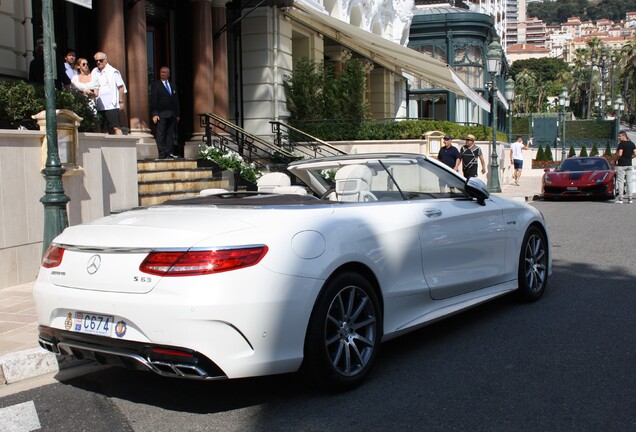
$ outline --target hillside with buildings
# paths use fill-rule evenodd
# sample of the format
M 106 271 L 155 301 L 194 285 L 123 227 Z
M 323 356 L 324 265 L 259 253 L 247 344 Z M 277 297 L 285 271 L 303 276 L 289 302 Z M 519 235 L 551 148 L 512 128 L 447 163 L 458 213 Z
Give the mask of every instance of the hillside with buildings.
M 536 17 L 548 24 L 557 25 L 566 21 L 569 16 L 577 16 L 586 21 L 595 21 L 604 18 L 606 18 L 617 22 L 624 18 L 625 14 L 636 9 L 636 1 L 632 0 L 535 0 L 527 1 L 528 16 Z
M 558 24 L 548 24 L 538 17 L 527 16 L 527 5 L 525 0 L 508 2 L 505 45 L 508 59 L 511 63 L 517 60 L 543 57 L 562 58 L 569 63 L 578 49 L 586 48 L 590 40 L 597 39 L 610 50 L 619 50 L 625 45 L 632 42 L 636 34 L 636 12 L 627 12 L 618 21 L 607 18 L 587 19 L 588 14 L 583 18 L 579 16 L 568 16 L 565 21 Z M 570 14 L 576 10 L 569 9 Z M 595 9 L 596 14 L 600 13 Z

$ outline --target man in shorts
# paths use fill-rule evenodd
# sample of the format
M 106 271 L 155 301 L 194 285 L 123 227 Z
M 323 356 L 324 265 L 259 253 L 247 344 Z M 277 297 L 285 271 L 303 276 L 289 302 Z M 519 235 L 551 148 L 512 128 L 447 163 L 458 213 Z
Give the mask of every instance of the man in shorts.
M 523 144 L 523 138 L 517 135 L 516 142 L 512 143 L 510 147 L 511 153 L 510 159 L 511 163 L 514 167 L 514 172 L 513 176 L 515 185 L 519 187 L 519 180 L 521 176 L 523 165 L 523 150 L 527 150 L 529 147 Z

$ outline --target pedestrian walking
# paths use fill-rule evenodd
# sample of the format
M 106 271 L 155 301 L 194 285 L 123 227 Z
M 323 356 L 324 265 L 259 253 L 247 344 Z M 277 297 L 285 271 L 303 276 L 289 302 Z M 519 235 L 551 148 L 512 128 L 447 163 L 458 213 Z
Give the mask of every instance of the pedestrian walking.
M 515 185 L 519 187 L 519 179 L 520 179 L 523 167 L 523 150 L 527 150 L 529 147 L 523 144 L 523 139 L 521 136 L 517 136 L 516 141 L 510 145 L 510 159 L 511 163 L 514 167 L 514 172 L 513 176 Z
M 478 177 L 478 162 L 481 162 L 481 173 L 484 174 L 486 173 L 485 163 L 481 149 L 474 145 L 475 136 L 471 134 L 468 134 L 465 139 L 465 144 L 460 151 L 462 163 L 463 174 L 465 178 Z
M 453 169 L 458 172 L 461 165 L 461 156 L 458 149 L 452 145 L 452 137 L 449 135 L 445 135 L 443 138 L 443 142 L 444 144 L 441 148 L 438 153 L 438 160 Z M 445 192 L 447 184 L 440 178 L 439 183 L 440 188 L 440 192 Z

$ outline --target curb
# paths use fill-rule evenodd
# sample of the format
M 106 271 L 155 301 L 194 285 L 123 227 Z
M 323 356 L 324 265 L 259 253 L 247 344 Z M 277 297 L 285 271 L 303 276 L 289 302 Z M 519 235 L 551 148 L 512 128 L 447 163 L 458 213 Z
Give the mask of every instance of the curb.
M 42 348 L 35 348 L 16 352 L 0 357 L 0 383 L 5 385 L 14 383 L 46 374 L 59 372 L 60 368 L 57 359 L 56 355 L 47 351 Z

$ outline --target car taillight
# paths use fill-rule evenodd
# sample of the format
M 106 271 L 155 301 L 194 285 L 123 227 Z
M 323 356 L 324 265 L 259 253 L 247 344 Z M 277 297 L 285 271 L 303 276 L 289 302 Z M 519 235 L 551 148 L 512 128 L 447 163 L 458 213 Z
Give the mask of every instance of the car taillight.
M 47 250 L 42 260 L 41 265 L 45 268 L 53 268 L 58 266 L 61 264 L 64 252 L 64 249 L 58 246 L 51 245 Z
M 162 276 L 192 276 L 223 272 L 252 266 L 256 264 L 264 257 L 268 250 L 268 246 L 260 246 L 256 247 L 218 250 L 180 252 L 164 251 L 151 252 L 140 265 L 139 270 L 145 273 Z

